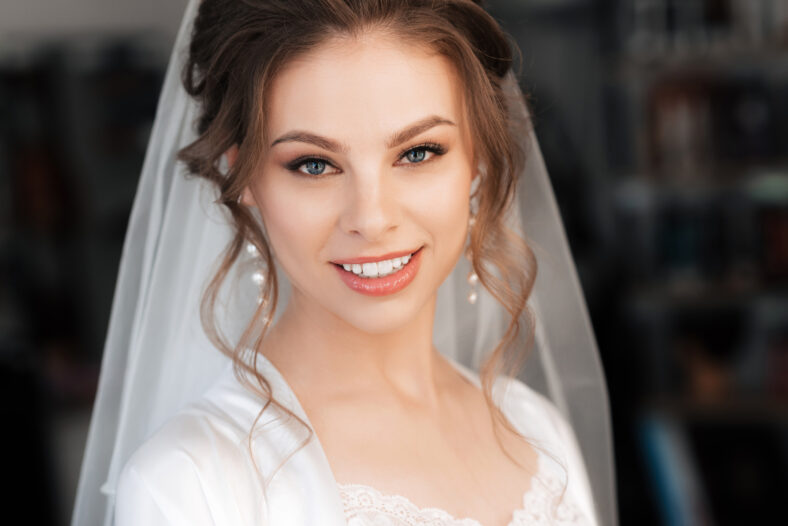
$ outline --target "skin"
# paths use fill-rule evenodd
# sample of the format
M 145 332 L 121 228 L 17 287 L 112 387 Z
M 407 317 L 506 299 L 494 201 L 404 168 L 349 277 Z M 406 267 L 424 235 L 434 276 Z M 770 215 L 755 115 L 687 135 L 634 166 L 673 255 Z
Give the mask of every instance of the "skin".
M 460 82 L 448 59 L 380 32 L 370 31 L 356 37 L 336 37 L 290 63 L 275 78 L 268 102 L 267 134 L 271 143 L 295 131 L 317 135 L 345 146 L 337 151 L 296 139 L 265 145 L 252 182 L 242 194 L 242 203 L 260 210 L 274 255 L 293 285 L 291 299 L 260 350 L 285 377 L 307 413 L 338 482 L 369 484 L 386 493 L 403 495 L 420 507 L 440 507 L 458 518 L 471 516 L 486 525 L 506 525 L 530 485 L 536 458 L 532 447 L 504 433 L 503 444 L 527 469 L 514 465 L 494 439 L 489 410 L 481 393 L 433 348 L 432 333 L 438 289 L 462 255 L 467 235 L 470 191 L 477 165 Z M 424 246 L 420 270 L 408 287 L 390 296 L 370 297 L 351 290 L 343 283 L 331 261 L 412 249 Z M 388 143 L 395 134 L 435 115 L 445 120 L 395 146 Z M 310 175 L 306 164 L 293 169 L 287 165 L 303 155 L 327 159 L 322 175 Z M 406 152 L 427 142 L 440 144 L 446 151 L 441 155 L 424 150 L 424 158 Z M 231 164 L 236 158 L 236 147 L 226 153 Z

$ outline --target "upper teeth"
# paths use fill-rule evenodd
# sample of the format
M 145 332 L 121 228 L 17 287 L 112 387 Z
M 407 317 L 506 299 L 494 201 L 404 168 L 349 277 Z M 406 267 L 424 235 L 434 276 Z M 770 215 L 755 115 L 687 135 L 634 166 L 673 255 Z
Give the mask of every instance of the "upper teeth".
M 412 256 L 412 254 L 404 256 L 376 262 L 357 264 L 342 264 L 343 268 L 347 271 L 352 272 L 362 277 L 382 277 L 397 271 L 403 266 L 408 263 Z

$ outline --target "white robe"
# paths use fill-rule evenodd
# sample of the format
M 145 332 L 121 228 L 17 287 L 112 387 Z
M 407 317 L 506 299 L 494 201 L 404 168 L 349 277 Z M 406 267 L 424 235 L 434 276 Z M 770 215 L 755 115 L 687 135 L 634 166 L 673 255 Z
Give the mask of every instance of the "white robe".
M 115 499 L 115 526 L 343 526 L 347 525 L 337 484 L 316 434 L 287 461 L 283 461 L 307 437 L 307 431 L 295 420 L 285 423 L 284 412 L 270 404 L 256 423 L 250 456 L 248 433 L 264 401 L 239 382 L 229 365 L 214 385 L 200 399 L 181 410 L 140 447 L 127 462 L 120 476 Z M 494 384 L 493 398 L 512 424 L 527 437 L 556 455 L 567 468 L 567 496 L 583 516 L 578 523 L 596 525 L 594 506 L 585 467 L 570 426 L 549 401 L 518 380 L 500 376 Z M 272 363 L 261 355 L 257 366 L 271 385 L 274 398 L 311 425 L 295 394 Z M 480 387 L 478 374 L 450 359 L 460 372 Z M 265 492 L 263 483 L 273 475 Z

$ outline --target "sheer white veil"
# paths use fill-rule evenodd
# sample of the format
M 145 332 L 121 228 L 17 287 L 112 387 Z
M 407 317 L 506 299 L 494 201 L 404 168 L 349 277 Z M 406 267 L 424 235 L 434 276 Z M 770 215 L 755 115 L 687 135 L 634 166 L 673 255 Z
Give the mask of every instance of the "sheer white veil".
M 72 526 L 112 525 L 115 486 L 122 466 L 143 441 L 184 405 L 199 397 L 226 367 L 230 360 L 210 343 L 201 326 L 199 314 L 200 297 L 219 255 L 233 235 L 212 189 L 201 179 L 185 178 L 186 168 L 176 160 L 176 152 L 195 138 L 196 107 L 181 85 L 180 77 L 199 0 L 189 0 L 168 67 L 125 240 L 97 392 L 72 519 Z M 616 526 L 617 520 L 611 434 L 606 386 L 587 310 L 552 189 L 534 133 L 521 136 L 528 158 L 509 219 L 510 226 L 526 234 L 540 264 L 530 304 L 536 318 L 536 345 L 523 370 L 521 380 L 548 397 L 573 426 L 585 460 L 600 524 Z M 507 313 L 481 285 L 475 305 L 467 301 L 469 263 L 463 257 L 439 290 L 433 342 L 442 353 L 476 370 L 484 357 L 502 337 L 508 322 Z M 255 298 L 233 293 L 225 306 L 225 334 L 238 337 L 255 306 Z M 508 74 L 507 89 L 511 99 L 510 112 L 522 123 L 529 119 L 515 76 Z M 278 314 L 287 300 L 289 288 L 285 274 L 278 272 L 281 285 Z M 248 265 L 238 264 L 237 279 L 247 279 Z

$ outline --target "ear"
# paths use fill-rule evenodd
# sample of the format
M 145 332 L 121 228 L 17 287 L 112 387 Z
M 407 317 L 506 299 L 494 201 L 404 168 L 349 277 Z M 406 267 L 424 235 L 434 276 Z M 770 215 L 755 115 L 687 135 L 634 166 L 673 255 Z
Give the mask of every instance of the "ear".
M 252 207 L 258 206 L 253 195 L 248 186 L 244 188 L 240 197 L 239 203 L 245 206 Z M 225 151 L 226 160 L 230 169 L 235 163 L 239 153 L 239 149 L 237 144 L 234 144 Z

